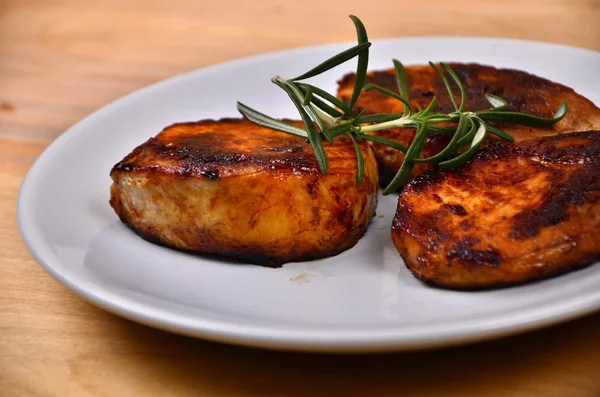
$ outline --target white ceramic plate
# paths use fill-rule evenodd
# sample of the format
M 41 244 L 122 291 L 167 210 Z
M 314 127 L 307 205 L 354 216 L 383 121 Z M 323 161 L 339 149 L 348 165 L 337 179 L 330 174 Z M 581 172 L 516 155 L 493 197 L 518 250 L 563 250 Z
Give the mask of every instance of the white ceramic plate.
M 105 309 L 138 322 L 184 334 L 218 341 L 282 349 L 329 351 L 376 351 L 410 349 L 454 344 L 499 336 L 551 324 L 588 313 L 600 307 L 600 264 L 551 279 L 511 288 L 480 292 L 455 292 L 428 287 L 415 279 L 405 267 L 391 242 L 390 226 L 396 203 L 395 196 L 381 197 L 377 215 L 364 238 L 352 249 L 332 258 L 305 263 L 290 263 L 279 269 L 231 263 L 183 253 L 145 242 L 122 224 L 108 204 L 111 167 L 137 145 L 173 122 L 238 115 L 235 108 L 236 99 L 277 116 L 295 117 L 293 106 L 270 80 L 271 75 L 294 76 L 351 45 L 344 43 L 280 52 L 235 61 L 181 75 L 133 93 L 93 113 L 60 136 L 36 161 L 23 183 L 18 204 L 19 227 L 32 254 L 49 273 L 80 296 Z M 393 56 L 408 64 L 442 61 L 475 62 L 522 69 L 567 85 L 600 105 L 600 53 L 550 44 L 494 39 L 452 38 L 417 38 L 373 41 L 370 69 L 389 68 Z M 334 92 L 336 79 L 354 67 L 350 63 L 314 80 L 319 85 Z

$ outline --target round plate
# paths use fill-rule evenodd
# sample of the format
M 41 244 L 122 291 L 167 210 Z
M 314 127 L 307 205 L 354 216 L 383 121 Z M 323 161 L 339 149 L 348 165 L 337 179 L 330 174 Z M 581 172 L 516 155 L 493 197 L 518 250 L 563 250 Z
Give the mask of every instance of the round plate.
M 343 43 L 287 51 L 243 59 L 188 73 L 142 89 L 100 109 L 65 132 L 35 161 L 22 186 L 17 208 L 21 232 L 32 254 L 53 277 L 90 302 L 129 319 L 170 331 L 218 341 L 281 349 L 325 351 L 377 351 L 411 349 L 454 344 L 505 335 L 562 321 L 600 308 L 600 268 L 598 264 L 554 278 L 511 288 L 474 292 L 459 292 L 433 288 L 416 280 L 404 265 L 392 243 L 389 229 L 396 206 L 396 196 L 381 197 L 377 215 L 367 233 L 353 249 L 327 259 L 302 263 L 290 263 L 278 269 L 234 263 L 184 253 L 147 243 L 122 224 L 108 204 L 111 167 L 131 150 L 170 123 L 237 115 L 235 105 L 238 100 L 275 116 L 296 117 L 295 110 L 282 91 L 269 82 L 272 75 L 294 76 L 353 44 Z M 465 38 L 416 38 L 373 41 L 370 70 L 390 67 L 392 57 L 400 58 L 406 65 L 434 61 L 474 62 L 522 69 L 573 88 L 600 105 L 600 53 L 562 46 L 510 40 Z M 349 63 L 314 79 L 316 84 L 335 93 L 336 80 L 355 66 Z

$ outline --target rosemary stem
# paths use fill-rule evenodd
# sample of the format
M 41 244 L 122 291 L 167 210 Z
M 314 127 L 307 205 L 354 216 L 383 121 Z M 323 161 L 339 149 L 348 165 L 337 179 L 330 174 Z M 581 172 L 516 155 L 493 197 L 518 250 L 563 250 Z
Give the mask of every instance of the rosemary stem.
M 361 126 L 360 131 L 363 133 L 368 132 L 372 132 L 384 129 L 391 128 L 407 127 L 409 126 L 413 127 L 418 124 L 415 120 L 408 117 L 400 117 L 400 118 L 393 120 L 380 123 L 373 124 L 365 126 Z
M 460 117 L 460 115 L 456 116 L 458 117 L 452 118 L 446 117 L 442 117 L 427 119 L 427 122 L 430 124 L 441 123 L 439 122 L 457 121 Z
M 329 133 L 332 138 L 335 138 L 339 136 L 347 133 L 351 131 L 353 131 L 354 128 L 350 122 L 346 121 L 345 122 L 339 123 L 331 129 Z

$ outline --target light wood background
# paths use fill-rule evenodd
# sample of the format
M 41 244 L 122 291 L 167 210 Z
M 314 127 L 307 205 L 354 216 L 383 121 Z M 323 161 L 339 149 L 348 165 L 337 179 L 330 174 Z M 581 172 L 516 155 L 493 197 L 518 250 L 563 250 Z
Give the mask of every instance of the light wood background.
M 27 253 L 16 226 L 15 206 L 19 185 L 32 162 L 61 132 L 97 108 L 133 90 L 175 74 L 238 57 L 292 47 L 354 39 L 347 15 L 354 12 L 364 20 L 371 38 L 425 35 L 466 35 L 526 38 L 600 50 L 600 2 L 596 0 L 430 0 L 306 1 L 181 0 L 90 1 L 0 0 L 0 396 L 263 396 L 340 395 L 353 396 L 507 396 L 530 397 L 567 396 L 600 396 L 600 313 L 559 326 L 506 339 L 444 350 L 373 356 L 326 356 L 272 352 L 215 344 L 174 335 L 132 323 L 90 306 L 49 277 Z

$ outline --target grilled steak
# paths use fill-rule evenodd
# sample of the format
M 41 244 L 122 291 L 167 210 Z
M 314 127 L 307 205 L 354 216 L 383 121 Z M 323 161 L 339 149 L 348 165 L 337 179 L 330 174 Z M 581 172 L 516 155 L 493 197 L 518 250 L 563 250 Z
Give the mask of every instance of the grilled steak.
M 356 184 L 356 154 L 352 143 L 344 137 L 337 138 L 335 145 L 324 145 L 330 166 L 327 175 L 320 174 L 310 145 L 304 139 L 263 128 L 245 120 L 225 119 L 172 125 L 134 150 L 115 166 L 110 173 L 113 180 L 110 203 L 122 221 L 145 239 L 179 249 L 226 256 L 254 263 L 273 266 L 290 261 L 300 261 L 333 255 L 352 247 L 365 232 L 370 219 L 375 213 L 378 183 L 377 166 L 372 152 L 366 144 L 361 144 L 365 162 L 365 176 L 361 184 Z
M 429 170 L 407 185 L 400 194 L 397 210 L 392 227 L 393 241 L 408 267 L 417 278 L 441 286 L 459 289 L 470 289 L 513 284 L 556 274 L 588 264 L 600 257 L 600 131 L 588 131 L 538 138 L 522 142 L 518 145 L 491 143 L 477 153 L 465 166 L 453 171 Z
M 554 135 L 567 132 L 600 129 L 600 110 L 593 103 L 567 87 L 521 71 L 497 68 L 475 64 L 449 63 L 458 76 L 466 89 L 466 109 L 472 110 L 490 109 L 484 95 L 488 93 L 500 96 L 508 102 L 508 110 L 528 113 L 543 117 L 551 117 L 562 101 L 567 101 L 569 110 L 565 118 L 553 126 L 545 128 L 533 128 L 514 125 L 491 124 L 502 128 L 507 132 L 514 136 L 516 142 L 541 136 Z M 448 94 L 440 78 L 430 66 L 406 66 L 412 107 L 426 107 L 434 95 L 439 97 L 434 111 L 448 113 L 454 110 Z M 404 157 L 401 152 L 379 144 L 372 144 L 379 166 L 381 184 L 387 185 L 399 169 Z M 368 113 L 393 113 L 402 111 L 402 103 L 373 90 L 361 94 L 356 105 L 356 110 L 368 109 Z M 397 92 L 394 69 L 368 73 L 365 83 L 375 83 Z M 373 133 L 394 140 L 406 146 L 410 144 L 415 134 L 414 129 L 389 129 Z M 428 157 L 440 151 L 448 142 L 449 137 L 431 133 L 423 149 L 423 157 Z M 343 77 L 339 84 L 338 97 L 346 102 L 349 102 L 355 78 L 354 73 Z M 412 174 L 416 176 L 432 166 L 428 164 L 416 164 Z M 459 102 L 459 91 L 452 81 L 452 86 Z

